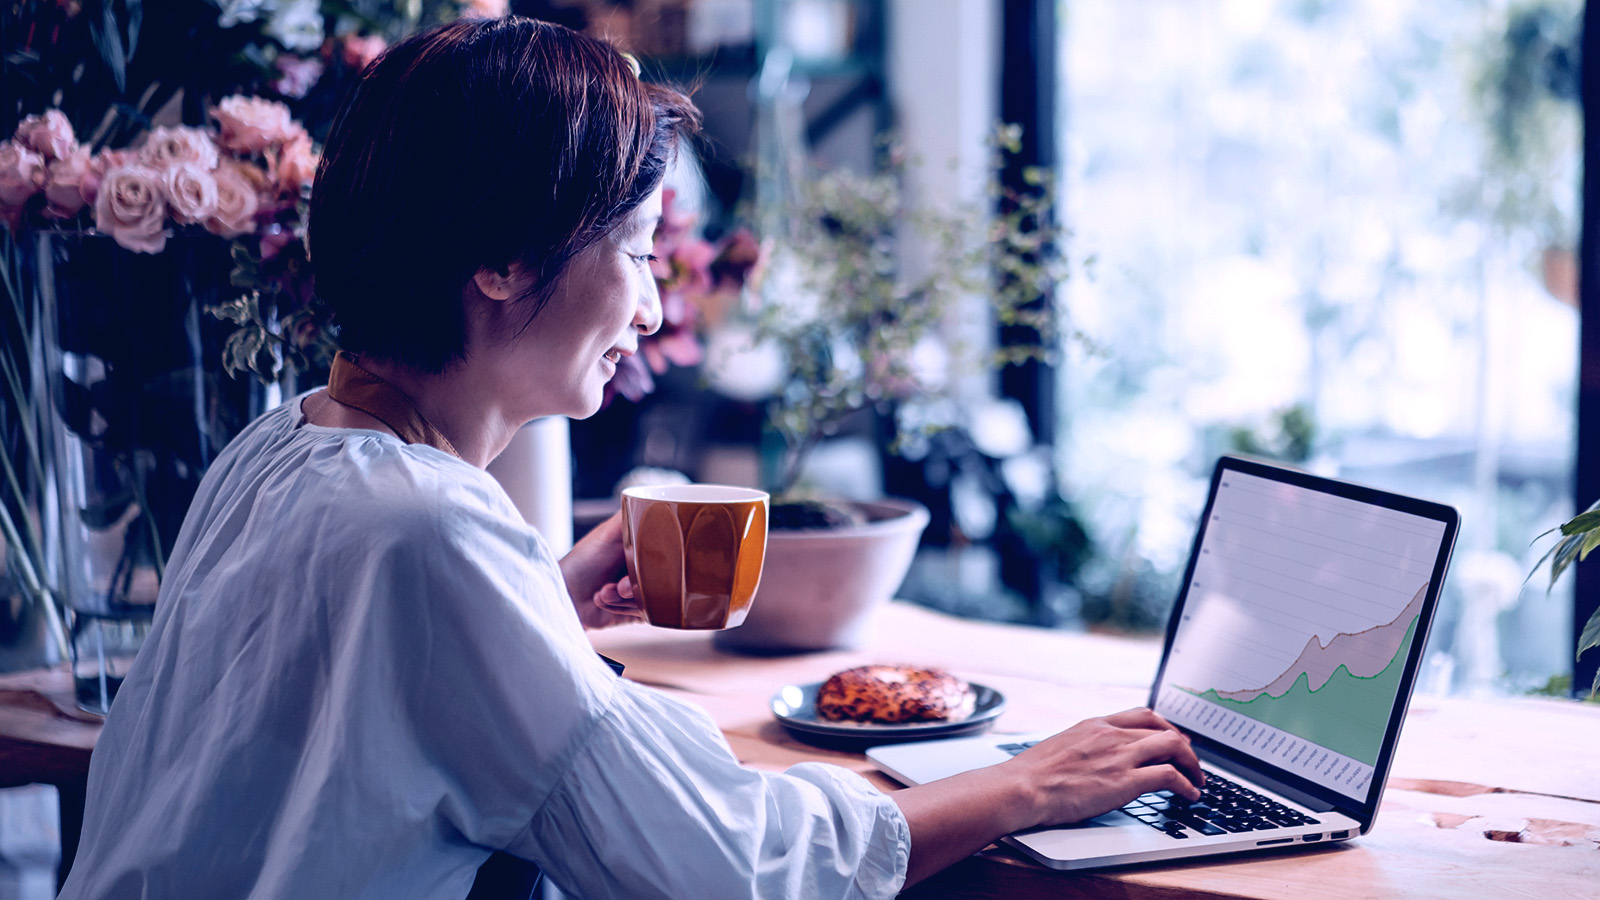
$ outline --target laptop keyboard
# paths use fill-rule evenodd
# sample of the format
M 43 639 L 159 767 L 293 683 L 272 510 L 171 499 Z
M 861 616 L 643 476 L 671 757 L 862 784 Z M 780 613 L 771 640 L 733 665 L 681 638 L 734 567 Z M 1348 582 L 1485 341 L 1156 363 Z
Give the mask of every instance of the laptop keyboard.
M 1122 807 L 1122 811 L 1174 838 L 1187 840 L 1192 832 L 1209 836 L 1231 833 L 1265 830 L 1288 826 L 1320 824 L 1317 820 L 1208 770 L 1201 798 L 1191 802 L 1168 791 L 1148 793 Z M 1001 745 L 1000 749 L 1015 755 L 1033 745 L 1029 743 Z

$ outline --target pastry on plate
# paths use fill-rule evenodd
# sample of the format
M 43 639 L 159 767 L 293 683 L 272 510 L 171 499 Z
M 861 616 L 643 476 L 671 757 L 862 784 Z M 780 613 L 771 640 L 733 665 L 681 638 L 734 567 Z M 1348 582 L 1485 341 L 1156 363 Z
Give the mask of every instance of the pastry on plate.
M 896 724 L 920 722 L 959 721 L 972 715 L 977 695 L 967 682 L 943 670 L 897 665 L 862 665 L 834 674 L 823 683 L 817 693 L 816 710 L 819 717 L 827 721 Z

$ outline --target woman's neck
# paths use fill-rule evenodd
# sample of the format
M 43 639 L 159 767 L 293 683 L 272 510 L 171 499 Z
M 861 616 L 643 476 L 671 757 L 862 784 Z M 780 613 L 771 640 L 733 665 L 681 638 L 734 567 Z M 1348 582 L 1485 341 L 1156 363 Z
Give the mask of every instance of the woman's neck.
M 479 383 L 472 366 L 458 364 L 449 366 L 443 373 L 426 373 L 407 366 L 365 356 L 355 358 L 360 368 L 377 377 L 404 396 L 426 422 L 444 438 L 447 451 L 480 468 L 486 467 L 508 444 L 521 423 L 512 422 L 484 400 L 495 395 Z M 316 409 L 326 421 L 319 421 L 310 408 L 306 415 L 316 424 L 350 427 L 378 428 L 406 439 L 406 435 L 397 433 L 393 424 L 370 412 L 329 397 L 335 409 Z

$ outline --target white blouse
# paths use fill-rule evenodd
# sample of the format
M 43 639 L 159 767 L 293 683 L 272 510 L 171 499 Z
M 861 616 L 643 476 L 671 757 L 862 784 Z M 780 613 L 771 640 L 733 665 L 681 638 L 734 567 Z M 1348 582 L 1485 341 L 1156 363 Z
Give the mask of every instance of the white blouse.
M 171 897 L 353 898 L 464 897 L 492 848 L 536 861 L 564 892 L 582 898 L 876 898 L 893 896 L 903 883 L 911 838 L 899 807 L 852 772 L 808 763 L 777 775 L 742 768 L 703 711 L 614 675 L 588 644 L 554 558 L 491 476 L 443 452 L 377 432 L 302 425 L 297 401 L 264 416 L 230 444 L 201 484 L 168 566 L 152 631 L 114 705 L 91 761 L 84 835 L 62 898 Z

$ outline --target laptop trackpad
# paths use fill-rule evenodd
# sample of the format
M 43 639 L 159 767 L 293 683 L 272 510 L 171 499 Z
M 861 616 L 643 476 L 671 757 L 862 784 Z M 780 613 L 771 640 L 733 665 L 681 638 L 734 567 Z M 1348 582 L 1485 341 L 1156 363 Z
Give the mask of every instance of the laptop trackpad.
M 1111 862 L 1123 854 L 1163 853 L 1183 844 L 1169 835 L 1119 810 L 1071 825 L 1011 835 L 1007 840 L 1029 855 L 1051 867 L 1060 868 L 1074 868 Z
M 1049 826 L 1018 832 L 1016 834 L 1027 834 L 1045 831 L 1056 831 L 1077 832 L 1109 828 L 1125 828 L 1134 827 L 1149 830 L 1150 826 L 1120 810 L 1113 810 L 1099 816 L 1069 825 Z

